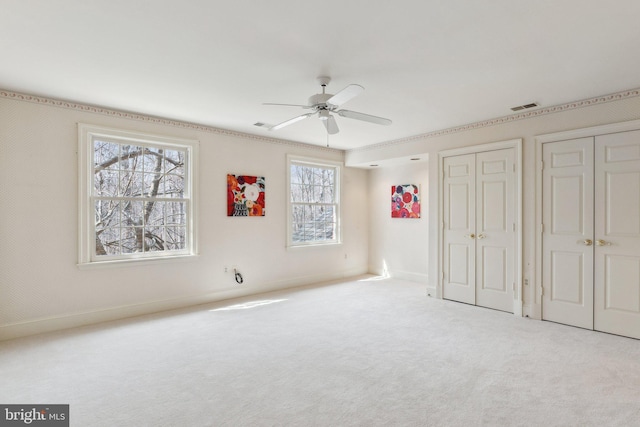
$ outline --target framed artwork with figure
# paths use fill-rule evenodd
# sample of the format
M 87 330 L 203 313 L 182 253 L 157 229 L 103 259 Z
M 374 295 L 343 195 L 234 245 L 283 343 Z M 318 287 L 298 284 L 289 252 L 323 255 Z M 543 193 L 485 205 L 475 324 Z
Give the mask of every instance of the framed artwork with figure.
M 265 177 L 227 174 L 227 216 L 265 216 L 266 212 L 265 205 Z

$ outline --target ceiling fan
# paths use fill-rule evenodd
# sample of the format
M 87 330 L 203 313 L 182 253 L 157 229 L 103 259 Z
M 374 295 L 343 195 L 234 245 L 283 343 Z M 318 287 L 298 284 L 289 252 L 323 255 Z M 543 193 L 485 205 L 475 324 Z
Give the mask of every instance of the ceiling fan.
M 335 94 L 329 94 L 324 92 L 331 79 L 325 76 L 320 76 L 317 79 L 322 88 L 322 93 L 316 94 L 310 97 L 308 101 L 308 105 L 288 104 L 266 103 L 263 105 L 290 106 L 301 107 L 312 111 L 290 119 L 278 124 L 268 127 L 271 131 L 280 129 L 299 121 L 315 115 L 321 120 L 329 134 L 335 134 L 340 132 L 332 112 L 342 117 L 359 120 L 382 125 L 389 125 L 393 122 L 388 119 L 358 112 L 343 109 L 339 109 L 340 106 L 361 93 L 365 89 L 361 85 L 355 84 L 351 84 Z

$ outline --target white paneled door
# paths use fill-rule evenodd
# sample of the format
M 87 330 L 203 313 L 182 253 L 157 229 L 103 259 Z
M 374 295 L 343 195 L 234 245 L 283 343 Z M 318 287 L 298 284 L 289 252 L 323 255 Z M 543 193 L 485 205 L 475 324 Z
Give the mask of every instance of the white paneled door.
M 593 180 L 594 174 L 593 137 L 577 139 L 543 145 L 543 284 L 543 319 L 593 329 L 593 216 L 594 195 Z
M 606 332 L 640 338 L 640 131 L 634 131 L 601 136 L 595 138 L 595 228 L 594 243 L 595 257 L 594 274 L 595 280 L 594 315 L 595 329 Z
M 543 144 L 543 228 L 542 245 L 543 319 L 616 334 L 640 338 L 640 131 L 634 131 Z
M 510 312 L 514 310 L 515 264 L 515 202 L 515 149 L 503 149 L 448 157 L 444 158 L 443 207 L 443 297 L 448 299 Z
M 475 199 L 476 183 L 476 174 L 475 170 L 476 158 L 475 154 L 461 155 L 444 158 L 443 217 L 444 221 L 443 246 L 443 271 L 444 275 L 443 290 L 443 298 L 471 304 L 475 304 L 476 299 L 475 295 L 476 255 L 475 243 L 476 211 Z

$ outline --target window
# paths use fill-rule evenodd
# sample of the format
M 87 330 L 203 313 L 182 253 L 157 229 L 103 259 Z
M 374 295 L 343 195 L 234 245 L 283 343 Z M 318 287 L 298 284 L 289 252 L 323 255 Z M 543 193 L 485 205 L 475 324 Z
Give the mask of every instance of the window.
M 79 264 L 86 264 L 195 255 L 194 186 L 194 158 L 198 142 L 147 135 L 85 125 L 79 125 L 80 195 L 80 245 Z
M 338 163 L 320 162 L 290 157 L 288 162 L 289 172 L 288 176 L 289 188 L 289 211 L 288 242 L 289 246 L 328 244 L 340 243 L 339 229 L 340 209 L 339 199 L 340 167 Z

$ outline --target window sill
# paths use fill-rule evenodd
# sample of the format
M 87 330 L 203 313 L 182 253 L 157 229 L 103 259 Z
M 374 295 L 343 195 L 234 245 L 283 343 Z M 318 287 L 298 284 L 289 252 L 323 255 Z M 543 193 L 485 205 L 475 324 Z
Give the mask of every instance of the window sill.
M 86 270 L 106 268 L 115 268 L 137 266 L 153 265 L 177 262 L 190 262 L 195 261 L 198 257 L 197 253 L 194 255 L 180 255 L 152 258 L 119 259 L 118 260 L 96 261 L 76 264 L 79 270 Z
M 333 247 L 342 245 L 342 242 L 329 242 L 325 243 L 321 243 L 291 244 L 287 246 L 287 249 L 295 250 L 301 248 L 310 248 L 329 247 Z

